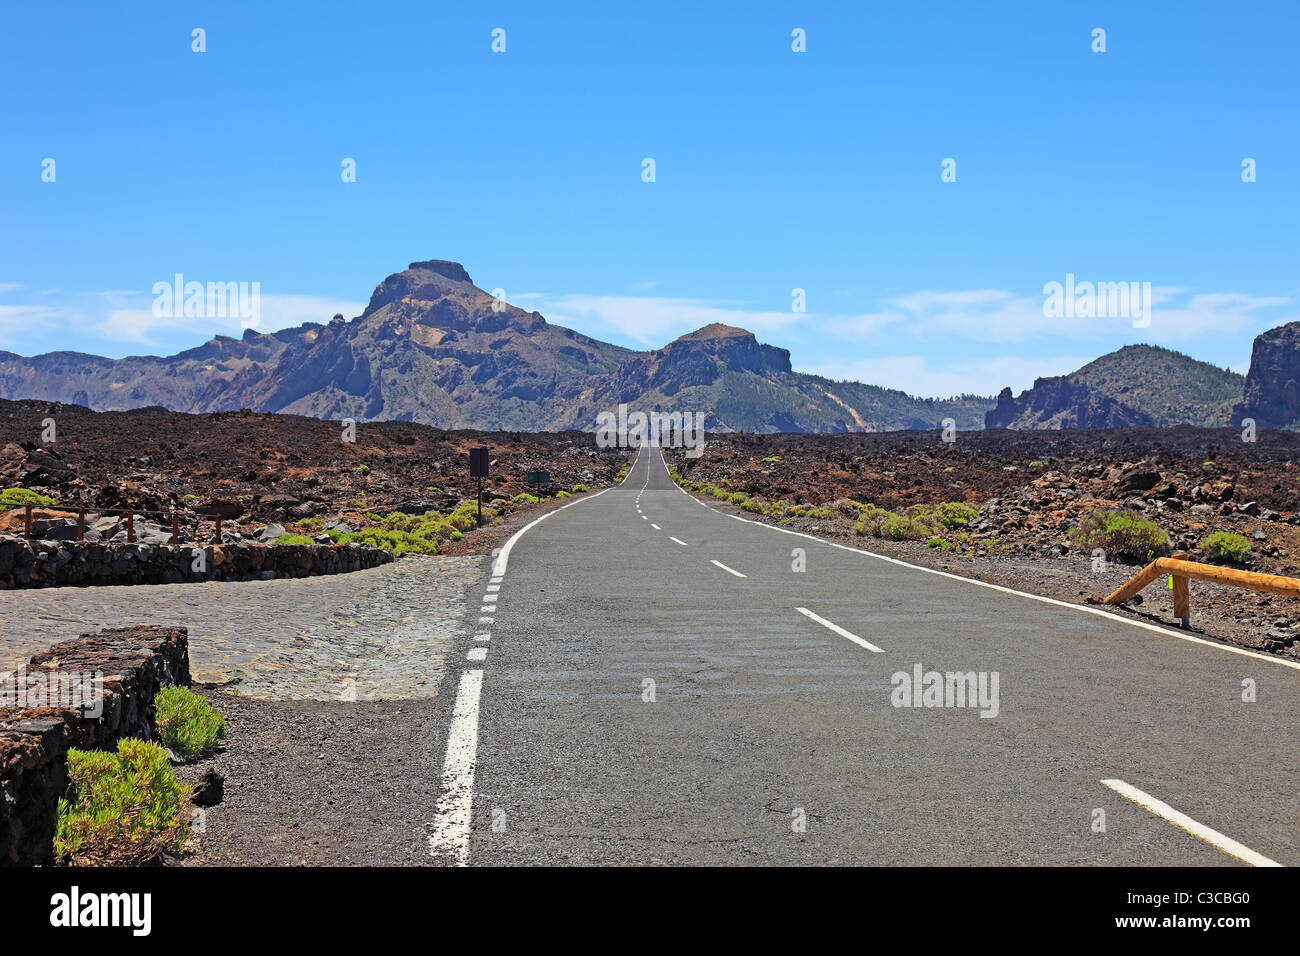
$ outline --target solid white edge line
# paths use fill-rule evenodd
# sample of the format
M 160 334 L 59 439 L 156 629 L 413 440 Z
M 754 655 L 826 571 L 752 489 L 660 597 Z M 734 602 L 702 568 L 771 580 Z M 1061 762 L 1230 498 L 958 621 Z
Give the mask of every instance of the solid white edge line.
M 548 512 L 539 517 L 515 532 L 501 549 L 493 564 L 492 577 L 499 577 L 505 574 L 508 564 L 509 556 L 515 544 L 525 533 L 538 524 L 555 514 L 574 506 L 599 497 L 612 488 L 606 488 L 601 491 L 577 500 Z
M 710 559 L 711 563 L 724 570 L 740 578 L 746 578 L 746 575 L 733 569 L 714 559 Z
M 482 669 L 470 669 L 462 673 L 454 706 L 443 767 L 441 790 L 428 844 L 431 856 L 450 854 L 459 866 L 468 864 L 470 827 L 472 819 L 473 782 L 476 763 L 478 723 L 483 674 Z
M 993 590 L 1103 618 L 1108 621 L 1136 627 L 1165 636 L 1300 670 L 1300 663 L 1275 657 L 1182 633 L 1147 622 L 1129 619 L 1098 608 L 1076 604 L 910 563 L 906 561 L 858 548 L 851 547 L 807 534 L 720 512 L 709 504 L 695 497 L 673 481 L 674 486 L 686 497 L 712 513 L 849 552 L 873 558 L 914 570 Z
M 483 674 L 482 669 L 472 669 L 462 672 L 453 711 L 444 761 L 440 794 L 428 844 L 431 855 L 451 854 L 458 866 L 468 865 L 470 827 L 472 819 L 473 782 L 476 759 L 479 713 Z M 608 488 L 547 512 L 515 532 L 501 549 L 493 563 L 491 577 L 499 581 L 506 571 L 510 553 L 515 543 L 531 528 L 552 515 L 580 503 L 594 499 L 612 489 Z M 493 618 L 479 617 L 479 624 L 492 624 Z
M 689 546 L 687 543 L 673 536 L 669 536 L 671 540 L 677 543 L 682 546 Z
M 865 640 L 803 607 L 796 607 L 795 610 L 843 637 L 872 652 L 879 653 L 884 653 L 883 649 Z
M 1240 843 L 1178 811 L 1162 801 L 1119 779 L 1102 779 L 1101 783 L 1135 804 L 1164 819 L 1168 822 L 1240 861 L 1258 867 L 1281 867 L 1281 864 L 1252 850 Z

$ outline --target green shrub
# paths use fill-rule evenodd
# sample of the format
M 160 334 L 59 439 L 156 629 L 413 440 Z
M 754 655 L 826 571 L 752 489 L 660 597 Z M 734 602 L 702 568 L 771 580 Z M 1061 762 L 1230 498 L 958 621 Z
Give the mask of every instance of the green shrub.
M 931 548 L 940 548 L 947 553 L 952 550 L 952 544 L 940 537 L 931 537 L 926 542 L 927 546 Z
M 1224 531 L 1216 531 L 1204 537 L 1200 543 L 1200 548 L 1211 561 L 1225 561 L 1238 564 L 1244 564 L 1250 560 L 1251 544 L 1244 536 Z
M 1168 535 L 1153 521 L 1131 512 L 1125 512 L 1099 509 L 1092 512 L 1079 527 L 1070 530 L 1070 536 L 1075 545 L 1085 550 L 1103 549 L 1110 558 L 1140 563 L 1168 553 Z
M 57 858 L 78 865 L 129 865 L 149 862 L 167 850 L 180 848 L 189 834 L 185 808 L 188 792 L 177 780 L 164 749 L 157 744 L 133 738 L 120 740 L 116 753 L 70 749 L 67 753 L 69 797 L 58 801 L 54 850 Z
M 323 527 L 324 519 L 318 516 L 310 516 L 300 520 L 297 525 L 310 529 L 319 529 Z
M 371 469 L 368 465 L 363 463 L 356 470 L 359 475 L 368 475 Z
M 911 540 L 920 540 L 930 535 L 932 530 L 925 522 L 911 516 L 891 514 L 881 522 L 879 529 L 879 536 L 888 540 L 896 541 Z
M 54 499 L 25 488 L 17 487 L 12 487 L 0 491 L 0 506 L 11 508 L 24 506 L 29 504 L 35 507 L 48 507 L 54 504 Z
M 572 493 L 576 494 L 581 493 L 585 493 L 589 490 L 587 485 L 582 483 L 573 484 Z M 680 476 L 674 476 L 674 480 L 678 480 Z
M 273 545 L 277 546 L 284 545 L 308 545 L 314 543 L 310 537 L 301 534 L 293 533 L 287 533 L 277 538 L 273 541 Z
M 203 755 L 214 748 L 217 741 L 225 737 L 225 722 L 223 716 L 210 705 L 203 697 L 184 687 L 171 686 L 161 690 L 155 698 L 156 712 L 156 724 L 160 738 L 164 746 L 187 759 Z
M 519 493 L 512 500 L 517 503 L 538 504 L 540 499 L 536 496 L 526 493 Z
M 749 496 L 742 492 L 735 492 L 728 495 L 726 499 L 729 503 L 742 507 L 749 501 Z
M 961 502 L 946 502 L 938 505 L 936 509 L 939 519 L 946 528 L 953 529 L 966 526 L 978 517 L 978 510 Z
M 572 497 L 571 493 L 564 490 L 560 490 L 555 493 L 555 498 L 568 498 Z
M 854 526 L 854 534 L 879 537 L 882 523 L 890 517 L 896 517 L 893 512 L 870 504 L 862 511 L 860 520 Z

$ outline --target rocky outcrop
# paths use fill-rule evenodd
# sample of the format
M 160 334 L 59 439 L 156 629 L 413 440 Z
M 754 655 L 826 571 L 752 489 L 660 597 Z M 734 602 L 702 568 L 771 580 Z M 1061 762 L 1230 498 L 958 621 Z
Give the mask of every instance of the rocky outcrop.
M 1149 416 L 1120 402 L 1111 396 L 1097 393 L 1087 386 L 1063 376 L 1036 379 L 1033 387 L 1013 400 L 1009 387 L 999 393 L 997 406 L 985 415 L 985 428 L 1071 428 L 1094 429 L 1150 426 L 1155 424 Z
M 138 626 L 105 630 L 56 645 L 48 651 L 32 657 L 26 667 L 12 674 L 0 674 L 0 865 L 47 865 L 52 862 L 57 805 L 67 785 L 66 754 L 69 747 L 112 750 L 123 737 L 152 738 L 154 727 L 154 699 L 161 687 L 190 685 L 187 632 L 185 628 Z
M 1246 379 L 1243 400 L 1233 410 L 1232 425 L 1240 425 L 1243 419 L 1253 419 L 1258 427 L 1293 428 L 1300 422 L 1300 322 L 1293 322 L 1265 332 L 1255 339 L 1250 366 Z

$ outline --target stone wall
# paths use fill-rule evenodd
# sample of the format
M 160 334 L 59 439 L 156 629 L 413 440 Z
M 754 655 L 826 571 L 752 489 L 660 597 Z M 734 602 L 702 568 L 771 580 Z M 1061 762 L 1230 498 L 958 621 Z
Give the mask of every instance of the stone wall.
M 246 542 L 204 546 L 60 541 L 28 541 L 19 537 L 0 536 L 0 589 L 78 585 L 122 585 L 286 578 L 356 571 L 392 562 L 392 553 L 356 543 L 344 545 L 322 544 L 274 545 Z
M 152 737 L 155 696 L 161 687 L 172 685 L 190 685 L 187 629 L 139 626 L 87 634 L 32 657 L 24 671 L 1 676 L 0 693 L 0 865 L 46 865 L 52 862 L 57 802 L 66 789 L 66 752 L 69 747 L 111 749 L 124 737 Z M 49 689 L 59 684 L 70 686 L 95 673 L 102 674 L 102 704 L 87 713 L 60 700 L 50 700 Z

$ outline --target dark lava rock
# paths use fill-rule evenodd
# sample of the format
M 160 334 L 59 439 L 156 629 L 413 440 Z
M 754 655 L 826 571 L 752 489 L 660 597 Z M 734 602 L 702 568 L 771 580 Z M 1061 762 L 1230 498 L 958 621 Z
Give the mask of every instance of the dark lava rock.
M 194 785 L 194 791 L 192 797 L 192 802 L 197 805 L 206 807 L 220 804 L 224 798 L 224 777 L 214 769 L 208 768 Z

